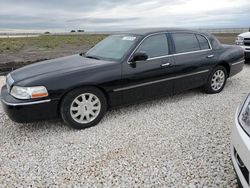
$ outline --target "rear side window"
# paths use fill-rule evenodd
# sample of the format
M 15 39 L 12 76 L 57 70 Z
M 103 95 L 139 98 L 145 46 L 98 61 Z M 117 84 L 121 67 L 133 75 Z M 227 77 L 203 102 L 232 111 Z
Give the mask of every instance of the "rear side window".
M 217 40 L 219 39 L 215 38 L 213 35 L 209 37 L 209 39 L 213 49 L 220 49 L 221 47 L 221 43 Z
M 176 52 L 177 53 L 189 52 L 194 51 L 200 50 L 200 48 L 198 40 L 195 35 L 196 34 L 186 33 L 173 33 L 172 36 L 174 41 Z
M 148 37 L 144 40 L 137 50 L 137 52 L 143 52 L 147 54 L 149 58 L 160 57 L 160 56 L 164 56 L 169 54 L 169 49 L 167 37 L 165 34 L 159 34 Z
M 208 41 L 204 36 L 200 35 L 196 35 L 200 45 L 201 50 L 207 49 L 211 49 L 210 48 Z

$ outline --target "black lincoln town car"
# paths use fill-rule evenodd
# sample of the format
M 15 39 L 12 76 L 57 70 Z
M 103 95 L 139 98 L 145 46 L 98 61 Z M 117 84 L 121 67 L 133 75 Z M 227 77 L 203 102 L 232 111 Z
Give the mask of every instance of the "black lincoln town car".
M 206 93 L 212 94 L 221 92 L 225 85 L 227 78 L 239 73 L 243 69 L 244 61 L 244 53 L 241 47 L 227 45 L 223 45 L 213 36 L 207 33 L 203 33 L 189 30 L 177 29 L 142 29 L 111 35 L 83 54 L 79 54 L 33 64 L 14 71 L 7 75 L 6 80 L 6 85 L 2 87 L 1 94 L 1 100 L 5 111 L 12 120 L 22 123 L 39 120 L 60 117 L 69 125 L 74 128 L 79 129 L 85 128 L 96 125 L 102 118 L 108 109 L 124 104 L 128 104 L 161 96 L 170 95 L 193 88 L 202 87 Z

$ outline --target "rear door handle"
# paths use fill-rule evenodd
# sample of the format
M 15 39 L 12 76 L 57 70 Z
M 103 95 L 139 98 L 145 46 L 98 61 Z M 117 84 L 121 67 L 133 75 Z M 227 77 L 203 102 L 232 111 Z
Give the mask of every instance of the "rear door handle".
M 210 55 L 208 55 L 207 58 L 213 58 L 215 56 L 212 54 Z
M 160 66 L 163 67 L 170 66 L 172 64 L 170 63 L 165 63 Z

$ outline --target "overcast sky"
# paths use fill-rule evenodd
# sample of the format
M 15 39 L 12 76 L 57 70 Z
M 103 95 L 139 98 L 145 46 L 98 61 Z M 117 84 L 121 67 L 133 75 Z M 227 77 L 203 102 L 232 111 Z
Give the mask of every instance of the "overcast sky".
M 84 29 L 90 31 L 96 31 L 121 30 L 133 28 L 150 27 L 172 27 L 205 28 L 210 27 L 214 28 L 231 27 L 250 27 L 250 0 L 125 0 L 121 1 L 117 0 L 0 0 L 0 30 L 10 29 L 63 31 L 67 31 L 73 29 Z

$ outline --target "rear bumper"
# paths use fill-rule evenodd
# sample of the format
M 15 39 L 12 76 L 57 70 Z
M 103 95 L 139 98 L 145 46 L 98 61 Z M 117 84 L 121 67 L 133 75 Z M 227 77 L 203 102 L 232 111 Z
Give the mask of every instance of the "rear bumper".
M 236 113 L 235 120 L 235 124 L 232 130 L 231 141 L 231 156 L 233 165 L 236 173 L 241 185 L 245 188 L 249 188 L 250 186 L 249 172 L 250 170 L 250 157 L 249 159 L 250 153 L 250 138 L 244 131 L 238 122 L 238 113 Z
M 53 119 L 58 117 L 58 101 L 56 100 L 44 99 L 45 100 L 28 101 L 18 100 L 12 97 L 7 91 L 7 87 L 3 86 L 1 90 L 1 100 L 3 108 L 7 115 L 14 121 L 20 123 L 24 123 L 36 121 L 49 119 Z
M 240 60 L 242 61 L 236 62 L 231 64 L 230 75 L 229 74 L 230 77 L 233 76 L 242 71 L 244 66 L 245 60 Z

